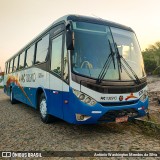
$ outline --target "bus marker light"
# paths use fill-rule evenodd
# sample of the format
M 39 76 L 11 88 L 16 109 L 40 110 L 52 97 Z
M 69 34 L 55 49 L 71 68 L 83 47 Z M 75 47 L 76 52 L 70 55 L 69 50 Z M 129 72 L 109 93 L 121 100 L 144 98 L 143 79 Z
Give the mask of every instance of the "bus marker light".
M 146 109 L 144 108 L 146 107 L 142 106 L 142 110 Z
M 103 112 L 101 111 L 93 111 L 90 113 L 97 114 L 101 114 Z
M 68 104 L 68 100 L 64 100 L 64 104 Z
M 58 94 L 60 92 L 56 91 L 53 91 L 54 94 Z
M 143 106 L 139 108 L 137 109 L 139 110 L 145 110 L 145 107 Z

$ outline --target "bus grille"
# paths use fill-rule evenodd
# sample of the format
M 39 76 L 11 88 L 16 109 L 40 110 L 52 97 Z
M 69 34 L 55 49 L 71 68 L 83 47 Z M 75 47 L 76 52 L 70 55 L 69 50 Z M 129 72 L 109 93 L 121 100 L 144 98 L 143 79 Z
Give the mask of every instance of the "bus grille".
M 119 110 L 109 111 L 104 114 L 98 121 L 107 121 L 105 120 L 110 121 L 115 121 L 116 118 L 126 116 L 134 118 L 134 117 L 138 116 L 138 111 L 136 111 L 136 109 L 131 108 L 129 109 Z
M 104 86 L 98 85 L 91 83 L 83 82 L 80 84 L 82 84 L 86 87 L 98 92 L 102 93 L 115 94 L 131 93 L 137 92 L 144 88 L 147 84 L 146 82 L 137 86 Z
M 119 106 L 130 105 L 135 104 L 140 100 L 135 100 L 133 101 L 119 102 L 106 102 L 108 103 L 103 102 L 99 102 L 102 106 L 109 107 L 115 106 Z

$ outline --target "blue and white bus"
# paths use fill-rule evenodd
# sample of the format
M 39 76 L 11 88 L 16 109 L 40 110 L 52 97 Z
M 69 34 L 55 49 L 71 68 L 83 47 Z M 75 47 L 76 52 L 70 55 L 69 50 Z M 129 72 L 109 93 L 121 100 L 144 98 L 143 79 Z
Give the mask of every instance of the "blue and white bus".
M 76 15 L 68 15 L 59 19 L 52 24 L 23 48 L 9 59 L 5 64 L 4 91 L 9 97 L 12 104 L 19 101 L 39 110 L 43 122 L 46 123 L 53 122 L 57 117 L 70 123 L 77 124 L 88 124 L 106 122 L 123 122 L 138 117 L 146 115 L 148 111 L 148 97 L 146 76 L 143 59 L 135 33 L 131 28 L 120 24 L 100 19 Z

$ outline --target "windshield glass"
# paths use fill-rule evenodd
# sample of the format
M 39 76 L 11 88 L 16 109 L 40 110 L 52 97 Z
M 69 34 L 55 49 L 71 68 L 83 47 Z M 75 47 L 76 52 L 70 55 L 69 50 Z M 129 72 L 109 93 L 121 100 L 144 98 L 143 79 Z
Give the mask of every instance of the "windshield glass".
M 128 31 L 116 28 L 111 27 L 111 29 L 114 41 L 117 45 L 117 47 L 119 51 L 120 55 L 124 56 L 123 57 L 129 65 L 134 71 L 138 77 L 139 78 L 141 78 L 145 76 L 144 65 L 144 64 L 141 52 L 135 35 L 133 32 Z M 122 69 L 121 75 L 121 79 L 124 80 L 128 80 L 129 78 L 129 77 L 126 72 Z M 127 70 L 132 76 L 134 78 L 131 72 L 127 67 L 123 61 L 121 61 Z
M 115 49 L 116 43 L 120 54 L 121 54 L 130 66 L 135 72 L 137 74 L 138 78 L 142 78 L 144 75 L 144 68 L 143 59 L 134 33 L 129 31 L 124 30 L 111 27 L 111 30 L 108 26 L 90 23 L 82 22 L 73 22 L 74 38 L 74 49 L 72 55 L 72 71 L 77 74 L 91 78 L 98 79 L 99 76 L 103 68 L 108 57 L 112 54 L 112 58 L 111 59 L 103 80 L 131 80 L 131 77 L 132 76 L 134 80 L 135 78 L 127 66 L 123 64 L 127 70 L 131 76 L 129 75 L 122 68 L 122 72 L 119 72 L 119 67 L 118 69 L 116 54 L 113 55 L 112 52 L 116 53 Z
M 75 73 L 83 75 L 89 77 L 97 79 L 104 65 L 106 60 L 111 52 L 110 46 L 114 52 L 115 50 L 113 46 L 114 46 L 113 40 L 109 27 L 102 25 L 88 23 L 82 22 L 75 22 L 73 23 L 74 35 L 75 42 L 74 46 L 74 50 L 72 56 L 72 68 Z M 116 59 L 116 55 L 114 55 L 115 63 L 115 69 L 113 63 L 113 59 L 109 66 L 108 70 L 104 78 L 105 79 L 112 79 L 117 80 L 119 79 L 119 75 L 118 70 Z

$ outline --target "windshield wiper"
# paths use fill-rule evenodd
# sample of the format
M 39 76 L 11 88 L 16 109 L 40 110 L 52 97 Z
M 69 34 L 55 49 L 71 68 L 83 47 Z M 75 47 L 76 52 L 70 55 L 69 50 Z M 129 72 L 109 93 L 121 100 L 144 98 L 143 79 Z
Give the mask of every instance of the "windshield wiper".
M 124 56 L 120 55 L 116 42 L 115 45 L 117 55 L 118 65 L 120 69 L 121 73 L 122 71 L 122 67 L 124 70 L 130 78 L 134 80 L 137 84 L 140 84 L 141 82 L 137 75 L 131 67 L 123 57 Z M 123 61 L 131 72 L 135 78 L 136 79 L 133 78 L 126 68 L 121 61 L 122 60 Z
M 114 57 L 115 53 L 114 53 L 109 39 L 108 39 L 110 50 L 111 54 L 114 67 L 114 69 L 116 69 L 115 66 L 115 61 Z
M 102 83 L 101 82 L 104 78 L 108 70 L 111 63 L 111 59 L 113 61 L 114 69 L 116 69 L 115 66 L 115 61 L 114 57 L 115 53 L 114 54 L 109 38 L 108 40 L 110 49 L 110 53 L 107 59 L 106 60 L 104 65 L 100 73 L 96 82 L 96 83 L 100 84 L 98 83 Z

